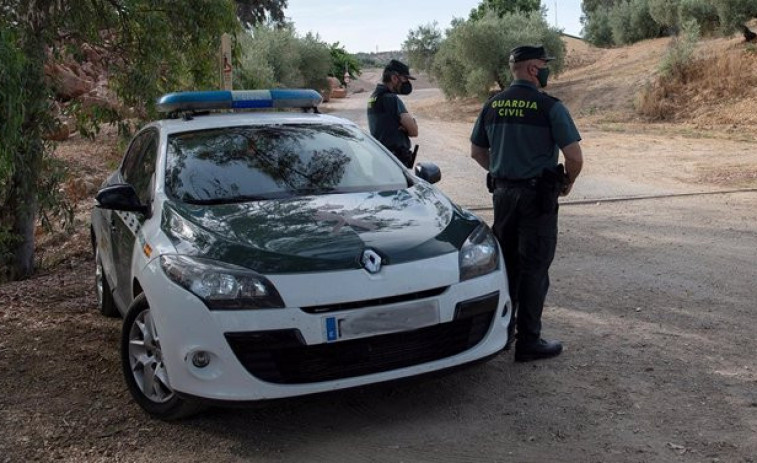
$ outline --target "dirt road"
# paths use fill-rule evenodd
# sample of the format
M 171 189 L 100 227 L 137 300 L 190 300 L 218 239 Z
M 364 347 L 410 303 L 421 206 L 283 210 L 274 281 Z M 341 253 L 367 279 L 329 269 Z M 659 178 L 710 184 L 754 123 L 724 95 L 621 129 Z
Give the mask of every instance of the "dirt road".
M 256 409 L 212 411 L 189 421 L 167 423 L 151 420 L 132 402 L 120 377 L 117 350 L 120 322 L 97 316 L 92 281 L 93 268 L 84 233 L 61 264 L 32 280 L 0 286 L 0 461 L 251 462 L 752 462 L 757 458 L 757 324 L 754 313 L 757 296 L 757 192 L 702 194 L 757 186 L 757 143 L 725 139 L 727 134 L 700 134 L 681 127 L 611 127 L 580 120 L 587 169 L 561 210 L 558 255 L 552 269 L 552 286 L 544 316 L 545 335 L 565 341 L 566 353 L 549 361 L 515 365 L 507 352 L 490 362 L 438 378 L 371 387 L 269 404 Z M 421 89 L 406 99 L 410 109 L 419 108 L 421 160 L 435 161 L 443 170 L 442 190 L 490 221 L 489 198 L 482 185 L 483 173 L 467 155 L 471 120 L 445 121 L 434 117 L 433 108 L 443 104 L 437 90 Z M 365 93 L 329 103 L 326 110 L 364 122 Z M 660 198 L 613 201 L 603 199 L 631 196 Z M 107 162 L 93 157 L 104 172 Z

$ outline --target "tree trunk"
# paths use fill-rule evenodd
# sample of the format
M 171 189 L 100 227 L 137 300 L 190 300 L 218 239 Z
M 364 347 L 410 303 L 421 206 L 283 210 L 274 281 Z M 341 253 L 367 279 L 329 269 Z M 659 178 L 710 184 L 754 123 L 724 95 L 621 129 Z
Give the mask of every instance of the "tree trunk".
M 23 142 L 19 147 L 14 160 L 14 172 L 11 179 L 11 186 L 7 204 L 9 210 L 4 212 L 11 216 L 12 226 L 11 230 L 17 239 L 18 245 L 14 251 L 10 266 L 6 270 L 6 277 L 13 280 L 29 277 L 34 271 L 35 238 L 34 233 L 38 207 L 37 186 L 45 147 L 42 138 L 42 133 L 45 127 L 49 126 L 49 116 L 47 112 L 47 90 L 44 79 L 45 46 L 38 34 L 31 33 L 26 36 L 22 47 L 28 59 L 24 78 L 21 88 L 27 103 L 21 130 Z

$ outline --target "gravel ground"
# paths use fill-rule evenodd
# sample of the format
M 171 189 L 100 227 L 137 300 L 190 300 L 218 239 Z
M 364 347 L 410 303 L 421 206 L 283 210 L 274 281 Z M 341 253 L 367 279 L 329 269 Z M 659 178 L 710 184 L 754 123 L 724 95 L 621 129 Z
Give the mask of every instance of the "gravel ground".
M 565 354 L 549 361 L 515 364 L 506 352 L 489 362 L 440 377 L 394 383 L 266 404 L 250 409 L 213 409 L 193 419 L 168 424 L 148 418 L 131 399 L 122 380 L 117 353 L 121 322 L 97 315 L 93 287 L 94 268 L 86 233 L 86 209 L 83 205 L 79 233 L 40 240 L 50 265 L 31 280 L 0 285 L 0 462 L 47 461 L 198 462 L 202 461 L 497 462 L 753 462 L 757 453 L 757 374 L 754 305 L 757 295 L 757 192 L 711 193 L 753 187 L 757 163 L 755 143 L 633 127 L 613 131 L 579 121 L 584 139 L 587 170 L 561 208 L 559 245 L 544 319 L 545 335 L 565 341 Z M 419 111 L 421 158 L 443 167 L 442 189 L 458 202 L 475 208 L 486 220 L 492 220 L 480 169 L 466 156 L 470 121 L 443 121 Z M 104 175 L 114 155 L 103 156 L 103 146 L 112 146 L 112 137 L 91 145 L 74 139 L 60 147 L 63 158 L 74 151 L 93 176 Z M 360 118 L 367 93 L 329 103 L 328 111 Z M 432 90 L 415 92 L 407 105 L 434 107 L 437 95 Z M 651 195 L 673 196 L 608 202 L 602 199 Z

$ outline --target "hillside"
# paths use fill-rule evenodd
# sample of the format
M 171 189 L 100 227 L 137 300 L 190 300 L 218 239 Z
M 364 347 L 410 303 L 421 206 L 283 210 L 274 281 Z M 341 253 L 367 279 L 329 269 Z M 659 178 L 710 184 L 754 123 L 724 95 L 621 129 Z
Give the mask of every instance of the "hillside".
M 562 100 L 568 107 L 573 115 L 585 124 L 614 122 L 633 123 L 661 122 L 640 116 L 634 107 L 641 90 L 657 81 L 660 65 L 671 42 L 671 38 L 648 40 L 629 46 L 602 50 L 575 38 L 566 37 L 567 55 L 565 72 L 551 78 L 547 91 Z M 753 44 L 745 44 L 740 36 L 729 38 L 704 39 L 697 47 L 693 69 L 685 83 L 669 89 L 662 100 L 667 106 L 663 122 L 690 125 L 701 128 L 734 132 L 757 125 L 757 52 Z M 474 120 L 480 109 L 480 102 L 467 98 L 452 105 L 441 105 L 432 102 L 415 109 L 429 117 L 442 120 Z

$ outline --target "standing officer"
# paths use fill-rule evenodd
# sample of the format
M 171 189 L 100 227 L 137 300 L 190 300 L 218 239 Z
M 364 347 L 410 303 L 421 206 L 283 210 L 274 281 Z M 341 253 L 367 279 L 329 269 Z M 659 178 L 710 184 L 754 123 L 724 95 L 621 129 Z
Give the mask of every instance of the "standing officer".
M 546 64 L 554 58 L 547 56 L 542 46 L 520 46 L 511 50 L 509 62 L 514 79 L 510 87 L 490 99 L 482 109 L 471 135 L 471 157 L 489 172 L 489 186 L 493 192 L 494 214 L 493 230 L 503 250 L 514 310 L 510 328 L 511 340 L 517 323 L 515 361 L 522 362 L 558 356 L 562 351 L 562 344 L 557 341 L 548 341 L 541 338 L 541 317 L 549 283 L 548 271 L 555 253 L 557 238 L 557 195 L 568 195 L 583 166 L 580 136 L 565 106 L 557 99 L 539 90 L 547 85 L 549 70 Z M 559 150 L 563 151 L 566 173 L 558 164 Z
M 418 127 L 416 121 L 408 112 L 403 102 L 398 98 L 397 94 L 406 95 L 412 93 L 412 85 L 410 81 L 416 78 L 410 75 L 408 66 L 398 60 L 391 60 L 383 72 L 382 83 L 378 84 L 368 101 L 367 115 L 371 135 L 379 141 L 397 157 L 406 167 L 411 168 L 414 158 L 409 137 L 418 137 Z

